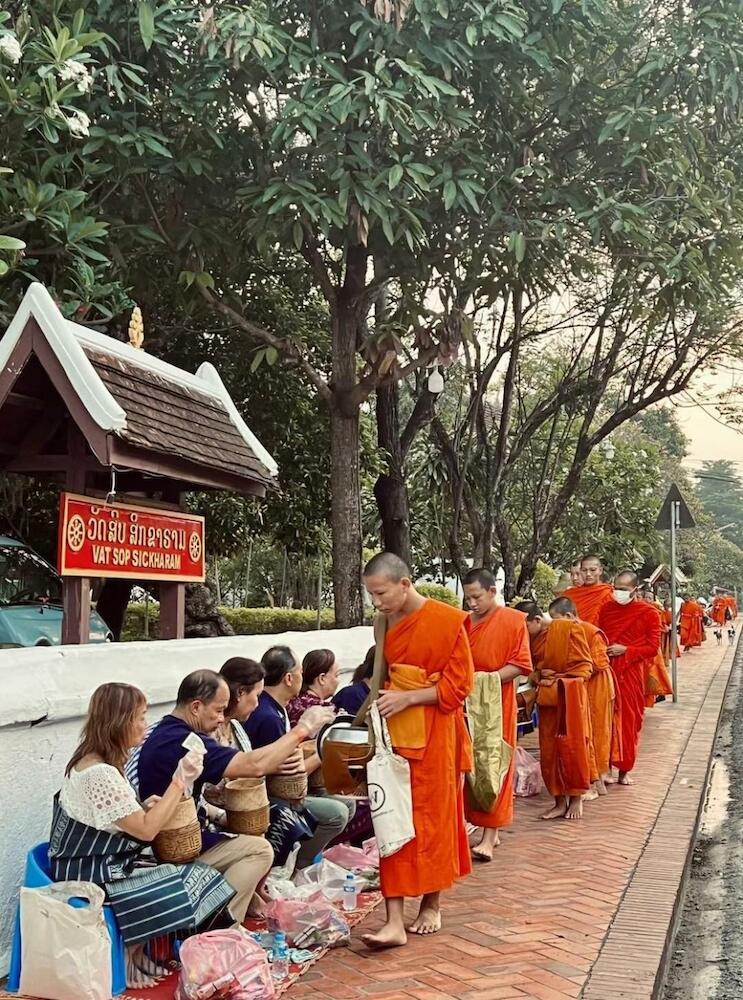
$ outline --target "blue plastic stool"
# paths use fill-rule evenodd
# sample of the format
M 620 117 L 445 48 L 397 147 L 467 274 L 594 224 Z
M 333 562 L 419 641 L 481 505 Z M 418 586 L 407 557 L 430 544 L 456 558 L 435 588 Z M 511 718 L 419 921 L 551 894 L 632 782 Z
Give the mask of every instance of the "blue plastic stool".
M 105 904 L 103 913 L 111 941 L 112 993 L 116 997 L 126 991 L 126 974 L 124 950 L 124 943 L 111 905 Z M 23 885 L 29 888 L 41 888 L 52 883 L 48 859 L 48 842 L 37 844 L 27 855 Z M 10 992 L 18 992 L 20 987 L 21 965 L 20 903 L 16 911 L 10 966 L 6 988 Z M 71 900 L 70 905 L 80 907 L 88 904 L 82 900 Z

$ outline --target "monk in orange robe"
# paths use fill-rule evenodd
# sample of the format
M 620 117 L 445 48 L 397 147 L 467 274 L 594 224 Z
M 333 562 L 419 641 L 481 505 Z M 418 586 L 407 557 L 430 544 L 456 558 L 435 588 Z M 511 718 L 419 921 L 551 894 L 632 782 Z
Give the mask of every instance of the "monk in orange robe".
M 589 623 L 581 623 L 589 646 L 592 664 L 592 672 L 587 684 L 587 691 L 591 724 L 592 761 L 595 767 L 592 772 L 593 794 L 589 793 L 588 799 L 607 794 L 604 776 L 610 773 L 612 738 L 615 714 L 615 684 L 607 651 L 608 644 L 604 633 L 596 626 Z M 578 621 L 577 610 L 573 602 L 563 596 L 552 602 L 547 611 L 551 618 Z
M 673 695 L 672 682 L 666 666 L 663 643 L 664 639 L 665 621 L 663 605 L 656 601 L 652 589 L 647 588 L 642 591 L 642 600 L 658 613 L 660 622 L 661 643 L 655 657 L 646 661 L 645 668 L 645 708 L 651 708 L 655 706 L 657 700 L 664 700 L 666 696 Z
M 608 652 L 618 684 L 622 708 L 622 757 L 614 762 L 619 770 L 619 785 L 632 784 L 629 774 L 635 765 L 645 708 L 645 662 L 655 657 L 660 645 L 660 619 L 656 610 L 638 599 L 638 577 L 633 571 L 622 571 L 614 580 L 613 600 L 602 607 L 598 626 L 604 631 L 609 643 Z
M 379 713 L 388 723 L 395 752 L 409 760 L 415 838 L 390 857 L 380 859 L 381 889 L 386 901 L 387 921 L 379 931 L 365 936 L 363 941 L 372 948 L 403 946 L 407 940 L 404 913 L 404 898 L 422 896 L 418 917 L 407 930 L 422 935 L 436 933 L 441 928 L 440 893 L 472 870 L 465 824 L 463 791 L 464 774 L 472 769 L 472 748 L 464 717 L 464 703 L 474 684 L 473 662 L 465 629 L 466 613 L 438 601 L 426 599 L 415 590 L 406 564 L 392 553 L 380 553 L 364 569 L 364 584 L 377 610 L 388 618 L 384 651 L 391 679 L 378 698 Z M 406 678 L 396 686 L 396 674 Z M 419 683 L 410 682 L 414 673 Z
M 582 798 L 590 786 L 590 720 L 586 682 L 594 670 L 583 624 L 568 620 L 548 621 L 533 602 L 524 602 L 516 607 L 526 613 L 532 656 L 538 688 L 540 766 L 545 785 L 555 799 L 555 806 L 541 817 L 546 820 L 559 818 L 578 819 L 582 816 Z M 559 731 L 559 685 L 564 682 L 567 727 L 564 734 Z M 566 769 L 566 760 L 560 746 L 566 742 L 570 751 L 571 770 Z
M 725 612 L 727 604 L 725 597 L 723 595 L 717 594 L 713 599 L 710 616 L 716 624 L 721 625 L 725 623 Z
M 579 586 L 573 586 L 564 591 L 561 596 L 571 600 L 576 607 L 579 619 L 583 622 L 588 622 L 594 625 L 598 624 L 598 617 L 602 605 L 611 599 L 612 593 L 611 585 L 602 582 L 603 566 L 598 556 L 594 555 L 586 555 L 581 561 L 581 569 L 584 583 Z
M 664 661 L 667 667 L 671 663 L 673 646 L 674 642 L 676 645 L 676 656 L 680 656 L 681 651 L 677 639 L 677 635 L 674 627 L 673 616 L 669 601 L 663 606 L 662 621 L 662 646 Z
M 516 694 L 517 679 L 531 674 L 532 666 L 528 634 L 525 614 L 510 608 L 498 606 L 496 602 L 496 582 L 493 574 L 484 569 L 473 569 L 464 577 L 464 594 L 471 611 L 467 626 L 475 671 L 499 672 L 501 685 L 502 719 L 503 740 L 515 750 L 517 740 L 517 724 L 518 712 Z M 469 806 L 466 811 L 467 820 L 472 824 L 483 829 L 482 839 L 472 852 L 474 859 L 482 861 L 491 861 L 495 847 L 499 845 L 499 829 L 513 823 L 515 754 L 494 804 L 487 814 Z
M 702 644 L 704 631 L 703 624 L 703 610 L 697 601 L 690 598 L 685 598 L 681 606 L 679 618 L 680 622 L 680 642 L 685 652 Z

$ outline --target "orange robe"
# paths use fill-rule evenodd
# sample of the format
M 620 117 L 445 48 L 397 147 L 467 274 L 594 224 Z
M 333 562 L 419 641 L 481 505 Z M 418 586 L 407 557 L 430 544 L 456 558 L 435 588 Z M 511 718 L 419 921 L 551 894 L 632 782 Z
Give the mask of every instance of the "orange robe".
M 713 601 L 710 616 L 714 622 L 720 625 L 725 624 L 725 613 L 727 602 L 725 598 L 717 596 Z
M 550 622 L 547 628 L 531 640 L 531 649 L 534 665 L 538 672 L 552 670 L 561 677 L 586 682 L 594 669 L 583 623 L 560 619 Z M 590 775 L 586 771 L 586 780 L 575 784 L 567 784 L 561 771 L 558 750 L 558 705 L 546 704 L 544 698 L 546 692 L 539 692 L 538 701 L 540 763 L 543 779 L 548 790 L 554 797 L 582 795 L 590 785 Z M 567 735 L 574 746 L 584 743 L 589 757 L 590 733 L 590 721 L 586 683 L 576 684 L 573 691 L 575 712 L 569 718 L 572 730 Z
M 610 770 L 611 752 L 615 707 L 615 684 L 607 652 L 607 642 L 604 633 L 596 626 L 589 623 L 581 623 L 587 638 L 593 667 L 593 671 L 587 685 L 587 691 L 591 724 L 591 735 L 595 772 L 592 776 L 593 781 Z
M 600 583 L 591 585 L 586 585 L 568 588 L 561 596 L 570 599 L 576 607 L 578 618 L 583 622 L 587 622 L 594 625 L 598 625 L 600 609 L 606 602 L 612 599 L 613 589 L 611 584 Z
M 703 620 L 703 612 L 701 607 L 696 601 L 688 599 L 682 603 L 680 611 L 680 641 L 683 648 L 693 648 L 701 645 L 704 637 Z
M 665 612 L 662 606 L 655 603 L 648 603 L 649 607 L 653 608 L 659 616 L 661 635 L 661 644 L 654 658 L 647 660 L 645 666 L 645 702 L 646 708 L 654 707 L 657 697 L 661 695 L 669 696 L 673 694 L 672 682 L 667 669 L 663 649 L 665 622 Z
M 511 608 L 497 607 L 485 618 L 476 622 L 470 616 L 466 625 L 473 657 L 475 671 L 490 672 L 497 671 L 508 665 L 517 666 L 526 677 L 531 673 L 532 665 L 528 632 L 526 626 L 526 615 Z M 467 818 L 473 825 L 497 829 L 510 825 L 513 821 L 515 755 L 514 755 L 499 794 L 491 810 L 485 813 L 470 807 L 466 811 Z M 501 683 L 503 740 L 514 749 L 516 745 L 518 711 L 516 696 L 517 679 Z
M 664 662 L 668 665 L 670 663 L 672 656 L 673 643 L 676 642 L 676 653 L 677 657 L 681 655 L 680 647 L 679 647 L 676 634 L 673 627 L 673 616 L 670 609 L 664 608 L 661 615 L 662 629 L 662 646 Z
M 609 645 L 620 644 L 626 647 L 626 653 L 611 658 L 621 700 L 622 738 L 621 758 L 612 761 L 622 772 L 631 771 L 635 764 L 645 707 L 645 661 L 654 658 L 660 646 L 660 617 L 656 609 L 641 601 L 635 600 L 626 605 L 620 605 L 613 600 L 602 607 L 599 623 L 607 638 Z
M 420 668 L 429 677 L 436 675 L 437 704 L 423 706 L 426 722 L 426 745 L 421 750 L 395 746 L 396 752 L 409 760 L 416 838 L 395 854 L 380 861 L 381 888 L 385 897 L 413 897 L 449 888 L 460 877 L 471 872 L 471 860 L 464 818 L 463 775 L 472 768 L 472 749 L 464 718 L 464 701 L 472 690 L 474 674 L 471 652 L 465 629 L 466 613 L 434 600 L 428 600 L 421 608 L 388 629 L 385 641 L 385 657 L 389 665 L 402 664 Z

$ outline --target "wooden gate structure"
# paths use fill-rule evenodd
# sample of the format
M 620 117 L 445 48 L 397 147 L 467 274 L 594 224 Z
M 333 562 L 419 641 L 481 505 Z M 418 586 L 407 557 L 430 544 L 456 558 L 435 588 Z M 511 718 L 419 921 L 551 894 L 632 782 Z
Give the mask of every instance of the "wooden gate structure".
M 277 465 L 244 422 L 213 365 L 205 362 L 194 375 L 150 355 L 146 351 L 65 319 L 45 287 L 32 283 L 0 344 L 0 469 L 58 483 L 65 492 L 94 498 L 111 507 L 123 501 L 171 511 L 182 510 L 182 496 L 187 490 L 224 490 L 262 498 L 276 484 Z M 63 576 L 63 644 L 88 642 L 91 587 L 90 577 Z M 160 580 L 160 638 L 184 637 L 184 582 Z M 148 579 L 146 575 L 132 573 L 131 581 Z

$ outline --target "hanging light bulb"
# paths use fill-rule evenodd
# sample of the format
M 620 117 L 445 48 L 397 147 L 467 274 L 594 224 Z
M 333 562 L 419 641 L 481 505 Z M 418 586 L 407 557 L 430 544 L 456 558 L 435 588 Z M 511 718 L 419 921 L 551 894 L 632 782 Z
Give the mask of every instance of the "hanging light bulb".
M 444 381 L 438 365 L 435 365 L 431 371 L 428 380 L 427 387 L 429 392 L 435 395 L 440 394 L 444 388 Z

